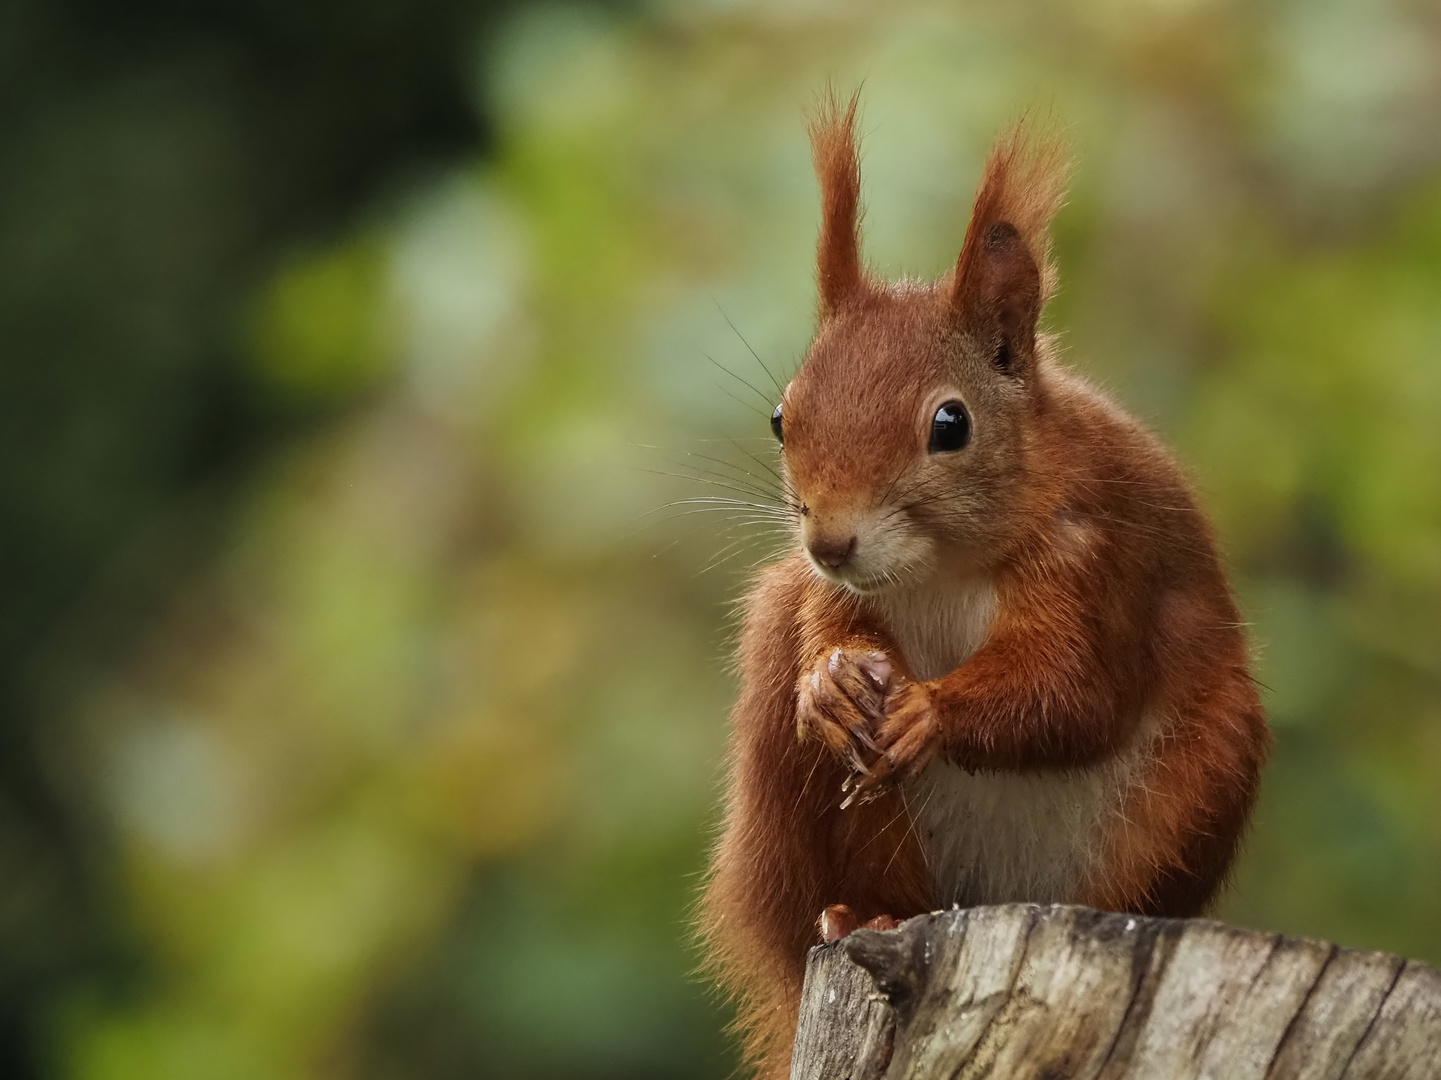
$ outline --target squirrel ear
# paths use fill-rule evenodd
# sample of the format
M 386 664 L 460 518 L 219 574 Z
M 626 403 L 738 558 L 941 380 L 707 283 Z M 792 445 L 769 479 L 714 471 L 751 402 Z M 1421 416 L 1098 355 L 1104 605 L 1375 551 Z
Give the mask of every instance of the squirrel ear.
M 853 94 L 843 110 L 833 89 L 828 89 L 808 124 L 814 164 L 821 190 L 822 218 L 817 257 L 819 304 L 822 317 L 828 316 L 861 296 L 868 288 L 868 280 L 861 263 L 859 230 L 860 208 L 860 180 L 855 131 L 859 92 Z
M 973 220 L 958 266 L 954 296 L 955 309 L 968 329 L 993 346 L 992 361 L 999 370 L 1012 374 L 1025 370 L 1034 354 L 1035 331 L 1042 304 L 1042 274 L 1017 227 L 1008 221 L 992 221 L 979 230 Z
M 983 340 L 993 342 L 995 366 L 1011 374 L 1025 370 L 1034 356 L 1036 323 L 1046 300 L 1054 290 L 1055 270 L 1050 258 L 1049 223 L 1063 200 L 1068 161 L 1058 140 L 1034 141 L 1024 119 L 996 144 L 988 159 L 953 279 L 951 304 L 965 327 Z

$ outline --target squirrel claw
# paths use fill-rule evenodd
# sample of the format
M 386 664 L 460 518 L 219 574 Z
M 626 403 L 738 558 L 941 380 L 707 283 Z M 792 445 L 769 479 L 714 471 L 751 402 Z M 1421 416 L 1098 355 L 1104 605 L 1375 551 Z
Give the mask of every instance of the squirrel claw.
M 863 729 L 851 729 L 850 734 L 863 748 L 875 754 L 881 754 L 881 749 L 869 733 Z
M 869 801 L 880 796 L 880 791 L 892 778 L 895 770 L 894 763 L 888 754 L 881 753 L 869 768 L 852 773 L 842 785 L 843 792 L 849 792 L 852 800 L 860 797 L 861 801 Z
M 868 772 L 864 775 L 853 773 L 842 782 L 842 793 L 846 796 L 840 804 L 840 809 L 847 809 L 853 805 L 862 805 L 879 799 L 884 792 L 883 778 L 872 772 Z
M 847 756 L 853 771 L 852 775 L 858 775 L 859 777 L 870 776 L 871 770 L 864 761 L 854 746 L 851 746 L 847 748 Z
M 888 657 L 883 652 L 872 652 L 859 662 L 857 666 L 876 690 L 883 695 L 888 691 L 893 673 L 893 668 Z
M 853 790 L 841 803 L 838 809 L 845 810 L 854 805 L 865 805 L 880 798 L 882 793 L 877 789 Z

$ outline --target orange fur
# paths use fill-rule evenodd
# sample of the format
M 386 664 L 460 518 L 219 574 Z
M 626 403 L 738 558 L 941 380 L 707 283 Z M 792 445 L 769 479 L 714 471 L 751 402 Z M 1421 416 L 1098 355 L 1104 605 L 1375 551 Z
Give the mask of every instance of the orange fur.
M 1063 194 L 1064 154 L 1016 129 L 990 155 L 956 269 L 930 286 L 876 284 L 860 264 L 854 99 L 844 111 L 831 100 L 811 128 L 823 208 L 817 268 L 822 312 L 815 340 L 783 399 L 785 474 L 797 500 L 797 550 L 760 574 L 746 602 L 723 834 L 715 851 L 700 918 L 713 972 L 739 1003 L 749 1059 L 767 1079 L 786 1075 L 805 961 L 822 909 L 842 904 L 845 925 L 910 916 L 945 904 L 1016 900 L 1080 902 L 1115 910 L 1188 916 L 1202 909 L 1224 880 L 1250 810 L 1269 741 L 1237 612 L 1208 527 L 1180 471 L 1153 435 L 1058 364 L 1036 321 L 1054 282 L 1047 228 Z M 964 447 L 935 449 L 931 425 L 943 403 L 963 406 L 973 429 Z M 857 791 L 870 800 L 841 808 Z
M 843 109 L 833 91 L 828 91 L 809 127 L 814 165 L 822 187 L 822 226 L 818 243 L 818 293 L 822 317 L 844 305 L 864 290 L 868 284 L 860 255 L 860 175 L 855 130 L 860 95 L 853 95 Z

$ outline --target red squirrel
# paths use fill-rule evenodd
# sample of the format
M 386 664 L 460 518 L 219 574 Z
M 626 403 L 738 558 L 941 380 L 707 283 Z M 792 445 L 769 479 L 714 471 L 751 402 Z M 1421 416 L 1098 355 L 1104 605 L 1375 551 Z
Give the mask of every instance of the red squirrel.
M 702 903 L 701 924 L 711 968 L 737 1003 L 749 1061 L 765 1080 L 786 1076 L 808 948 L 864 924 L 880 928 L 937 908 L 1017 901 L 1072 903 L 1137 914 L 1187 916 L 1201 912 L 1226 877 L 1254 800 L 1270 737 L 1248 663 L 1246 636 L 1210 530 L 1181 471 L 1157 438 L 1058 361 L 1055 342 L 1036 325 L 1055 282 L 1048 226 L 1063 197 L 1066 156 L 1019 124 L 989 154 L 957 264 L 934 282 L 878 282 L 860 259 L 856 98 L 845 108 L 829 100 L 811 121 L 810 138 L 822 196 L 816 337 L 772 416 L 795 526 L 792 553 L 760 572 L 744 603 L 725 816 Z

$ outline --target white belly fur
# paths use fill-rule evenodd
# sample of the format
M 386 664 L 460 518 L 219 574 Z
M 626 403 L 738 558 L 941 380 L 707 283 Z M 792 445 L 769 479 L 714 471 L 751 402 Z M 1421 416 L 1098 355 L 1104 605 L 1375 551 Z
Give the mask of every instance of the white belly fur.
M 1013 901 L 1076 902 L 1098 855 L 1103 823 L 1118 806 L 1127 769 L 1119 761 L 1066 773 L 968 773 L 945 762 L 933 762 L 919 778 L 909 784 L 906 799 L 914 817 L 941 906 L 966 906 Z
M 1119 802 L 1143 757 L 1140 748 L 1147 740 L 1137 739 L 1137 748 L 1103 765 L 1064 772 L 994 772 L 971 774 L 946 762 L 935 762 L 904 789 L 942 907 L 1013 901 L 1056 902 L 1075 901 L 1097 857 L 1105 820 L 1119 809 Z M 996 609 L 996 591 L 987 579 L 974 579 L 945 587 L 876 599 L 875 609 L 918 679 L 935 679 L 959 667 L 984 641 Z

